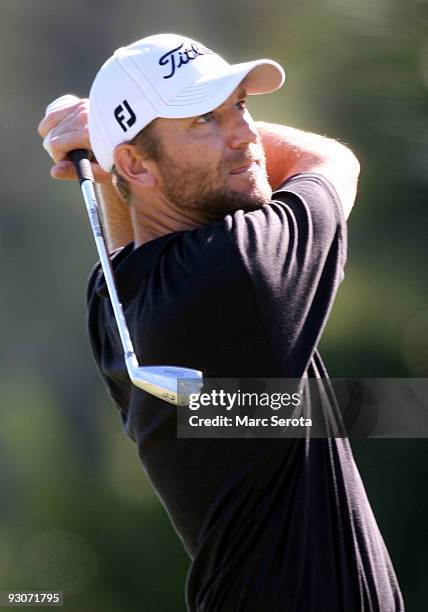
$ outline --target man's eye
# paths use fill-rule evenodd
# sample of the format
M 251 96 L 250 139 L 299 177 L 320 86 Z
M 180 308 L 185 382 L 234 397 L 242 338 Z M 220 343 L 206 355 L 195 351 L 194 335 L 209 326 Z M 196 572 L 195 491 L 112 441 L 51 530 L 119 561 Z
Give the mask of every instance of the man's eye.
M 241 109 L 242 110 L 246 110 L 247 108 L 247 101 L 245 99 L 238 101 L 236 104 L 237 108 Z
M 211 112 L 205 114 L 200 116 L 196 121 L 196 123 L 202 124 L 210 122 L 214 117 L 213 113 Z

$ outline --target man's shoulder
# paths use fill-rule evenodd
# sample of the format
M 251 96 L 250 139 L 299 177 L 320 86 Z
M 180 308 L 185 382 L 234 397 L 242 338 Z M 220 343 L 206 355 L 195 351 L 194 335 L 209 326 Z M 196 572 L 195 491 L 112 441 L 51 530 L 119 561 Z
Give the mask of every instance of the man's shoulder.
M 240 289 L 240 277 L 245 276 L 235 249 L 222 220 L 192 231 L 176 232 L 161 237 L 135 248 L 132 243 L 112 253 L 110 257 L 119 298 L 124 307 L 139 296 L 143 299 L 148 296 L 161 306 L 187 296 L 189 300 L 195 299 L 195 294 L 209 298 L 211 290 L 220 296 L 234 288 L 237 294 Z M 87 285 L 87 302 L 90 313 L 99 312 L 99 307 L 104 298 L 108 298 L 108 290 L 100 263 L 91 270 Z
M 87 302 L 89 302 L 91 298 L 101 287 L 105 285 L 102 267 L 100 262 L 98 261 L 92 268 L 89 274 L 87 284 Z M 110 252 L 109 256 L 113 269 L 133 251 L 134 243 L 132 242 L 127 245 L 116 249 Z

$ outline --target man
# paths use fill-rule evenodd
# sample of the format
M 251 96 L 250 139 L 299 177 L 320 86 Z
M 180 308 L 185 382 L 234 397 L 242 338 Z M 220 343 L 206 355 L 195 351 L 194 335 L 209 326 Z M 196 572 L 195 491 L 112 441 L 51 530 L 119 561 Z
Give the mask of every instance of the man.
M 273 91 L 281 86 L 285 75 L 279 65 L 267 59 L 231 66 L 211 50 L 183 36 L 157 34 L 118 50 L 99 70 L 88 101 L 71 102 L 43 118 L 38 129 L 55 163 L 50 174 L 60 180 L 76 176 L 66 154 L 76 148 L 89 147 L 95 155 L 94 169 L 101 186 L 104 216 L 111 250 L 123 247 L 112 255 L 116 281 L 140 364 L 174 363 L 203 370 L 205 377 L 280 378 L 316 378 L 328 394 L 327 374 L 317 347 L 342 276 L 346 257 L 346 222 L 355 198 L 359 165 L 351 151 L 335 141 L 283 126 L 253 122 L 246 106 L 246 95 Z M 186 592 L 188 610 L 203 612 L 401 612 L 404 607 L 393 568 L 373 515 L 346 439 L 177 439 L 175 408 L 130 385 L 102 273 L 98 266 L 90 277 L 88 292 L 89 329 L 94 355 L 108 389 L 119 409 L 126 431 L 137 444 L 140 458 L 192 560 Z

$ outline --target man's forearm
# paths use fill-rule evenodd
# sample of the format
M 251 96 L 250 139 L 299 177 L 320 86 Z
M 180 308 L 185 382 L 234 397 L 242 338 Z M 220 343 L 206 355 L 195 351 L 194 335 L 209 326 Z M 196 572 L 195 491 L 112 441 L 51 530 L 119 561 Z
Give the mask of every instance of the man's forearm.
M 104 229 L 107 241 L 108 250 L 112 251 L 125 245 L 134 240 L 134 236 L 129 207 L 120 197 L 110 180 L 98 185 L 98 190 Z
M 285 126 L 261 122 L 256 123 L 266 155 L 268 176 L 271 187 L 275 190 L 290 177 L 297 173 L 312 172 L 321 174 L 328 178 L 336 190 L 340 198 L 346 219 L 352 208 L 355 199 L 360 168 L 358 160 L 350 149 L 337 141 L 326 137 Z
M 263 122 L 256 123 L 266 155 L 268 175 L 272 188 L 276 188 L 288 178 L 297 173 L 306 171 L 313 166 L 323 162 L 327 158 L 337 153 L 338 148 L 346 149 L 343 145 L 332 139 L 312 133 L 282 125 Z

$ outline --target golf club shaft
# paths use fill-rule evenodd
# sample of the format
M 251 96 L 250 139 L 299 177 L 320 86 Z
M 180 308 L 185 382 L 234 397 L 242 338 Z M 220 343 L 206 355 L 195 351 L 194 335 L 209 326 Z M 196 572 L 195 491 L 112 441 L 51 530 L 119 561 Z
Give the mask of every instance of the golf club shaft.
M 147 392 L 163 400 L 175 405 L 187 405 L 190 393 L 197 393 L 203 384 L 202 372 L 189 368 L 177 366 L 152 366 L 140 367 L 137 360 L 131 340 L 123 310 L 117 291 L 112 266 L 105 242 L 98 211 L 98 205 L 94 185 L 94 180 L 90 161 L 86 150 L 81 149 L 70 152 L 70 156 L 76 169 L 101 263 L 124 352 L 125 363 L 129 377 L 133 384 Z M 178 382 L 181 378 L 180 394 L 178 390 Z
M 74 164 L 79 179 L 80 185 L 85 202 L 89 218 L 101 264 L 108 289 L 118 328 L 120 337 L 124 351 L 125 361 L 129 373 L 131 366 L 137 368 L 138 364 L 123 311 L 122 305 L 119 299 L 113 275 L 112 265 L 107 250 L 98 212 L 98 205 L 94 185 L 94 179 L 91 164 L 88 158 L 88 152 L 83 149 L 78 149 L 70 152 L 70 157 Z

